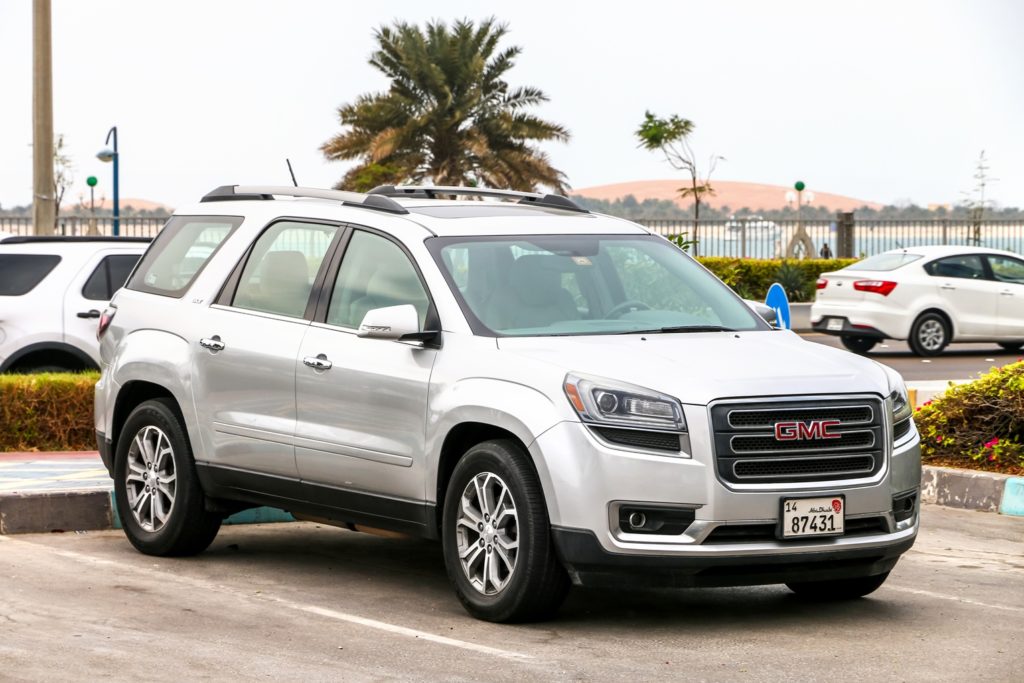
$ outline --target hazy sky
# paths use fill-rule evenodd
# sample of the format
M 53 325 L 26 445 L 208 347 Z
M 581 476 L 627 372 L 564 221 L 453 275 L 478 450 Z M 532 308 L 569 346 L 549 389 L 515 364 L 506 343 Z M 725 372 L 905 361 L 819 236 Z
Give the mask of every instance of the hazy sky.
M 648 108 L 660 114 L 678 113 L 697 122 L 693 144 L 701 155 L 723 155 L 717 178 L 788 185 L 798 178 L 814 189 L 875 201 L 956 202 L 972 186 L 973 163 L 984 148 L 995 179 L 989 194 L 1002 205 L 1024 206 L 1024 2 L 1009 0 L 839 2 L 813 1 L 532 2 L 485 3 L 453 0 L 368 2 L 279 2 L 53 0 L 55 132 L 63 133 L 77 171 L 70 201 L 86 190 L 85 177 L 97 174 L 101 190 L 110 196 L 110 167 L 94 159 L 110 126 L 119 126 L 123 197 L 140 197 L 174 205 L 192 201 L 219 184 L 288 182 L 284 157 L 292 158 L 300 184 L 328 187 L 343 175 L 345 165 L 324 161 L 318 147 L 339 130 L 335 108 L 365 92 L 383 89 L 387 81 L 367 64 L 374 28 L 397 18 L 414 21 L 495 15 L 510 25 L 509 43 L 525 48 L 509 82 L 540 86 L 552 99 L 539 113 L 570 128 L 571 142 L 544 146 L 574 187 L 674 176 L 657 156 L 636 148 L 633 133 Z M 31 202 L 31 0 L 0 0 L 0 205 Z

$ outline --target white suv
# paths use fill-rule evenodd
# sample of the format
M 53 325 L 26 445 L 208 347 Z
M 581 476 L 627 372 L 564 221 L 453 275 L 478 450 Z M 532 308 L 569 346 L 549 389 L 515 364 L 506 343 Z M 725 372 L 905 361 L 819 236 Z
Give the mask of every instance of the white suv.
M 465 188 L 380 187 L 367 195 L 300 188 L 225 186 L 175 213 L 100 321 L 103 373 L 96 389 L 96 427 L 101 453 L 114 479 L 117 507 L 128 539 L 142 552 L 160 555 L 199 553 L 214 539 L 224 514 L 261 503 L 357 529 L 386 529 L 440 540 L 453 587 L 470 614 L 496 622 L 542 618 L 556 611 L 570 585 L 667 586 L 785 583 L 797 593 L 817 598 L 855 598 L 877 589 L 918 532 L 919 442 L 901 377 L 873 361 L 774 330 L 729 289 L 678 248 L 637 224 L 584 211 L 563 197 Z M 449 196 L 480 196 L 486 201 L 451 201 Z
M 99 349 L 96 337 L 97 320 L 115 291 L 122 286 L 149 242 L 149 238 L 5 236 L 0 239 L 0 372 L 73 371 L 99 368 Z

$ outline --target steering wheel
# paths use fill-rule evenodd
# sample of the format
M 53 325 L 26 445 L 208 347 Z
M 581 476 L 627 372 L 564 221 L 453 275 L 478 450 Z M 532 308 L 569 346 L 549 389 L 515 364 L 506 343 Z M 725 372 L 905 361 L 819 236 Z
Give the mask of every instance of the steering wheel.
M 616 305 L 605 314 L 609 318 L 618 318 L 632 309 L 641 310 L 651 310 L 651 307 L 642 301 L 634 300 L 626 300 Z

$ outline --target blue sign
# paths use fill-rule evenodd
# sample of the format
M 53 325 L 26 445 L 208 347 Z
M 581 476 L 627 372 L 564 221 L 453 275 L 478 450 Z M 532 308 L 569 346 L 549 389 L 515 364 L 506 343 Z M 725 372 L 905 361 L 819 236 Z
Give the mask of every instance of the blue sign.
M 773 283 L 770 287 L 766 297 L 765 304 L 776 311 L 776 327 L 784 329 L 791 329 L 791 321 L 790 306 L 784 288 L 778 283 Z

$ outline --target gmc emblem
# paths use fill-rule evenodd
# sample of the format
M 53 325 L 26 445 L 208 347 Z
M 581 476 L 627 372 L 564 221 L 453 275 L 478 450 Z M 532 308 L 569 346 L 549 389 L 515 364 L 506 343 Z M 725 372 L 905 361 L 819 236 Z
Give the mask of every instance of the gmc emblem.
M 801 421 L 779 422 L 775 424 L 774 429 L 775 440 L 781 441 L 825 439 L 841 438 L 841 434 L 830 432 L 832 428 L 841 425 L 841 420 L 815 420 L 806 422 Z

